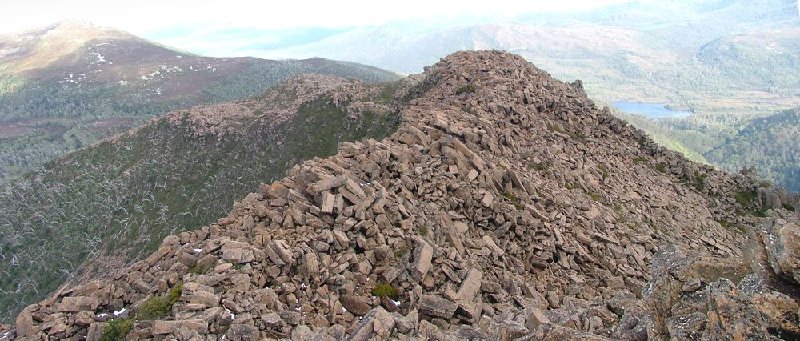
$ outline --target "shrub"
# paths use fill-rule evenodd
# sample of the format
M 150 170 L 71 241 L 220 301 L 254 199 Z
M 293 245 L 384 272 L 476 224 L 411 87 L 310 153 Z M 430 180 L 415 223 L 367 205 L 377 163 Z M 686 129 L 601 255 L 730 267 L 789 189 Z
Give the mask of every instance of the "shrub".
M 746 207 L 754 204 L 757 198 L 757 192 L 754 190 L 750 190 L 746 191 L 740 191 L 735 194 L 735 201 L 743 207 Z
M 514 193 L 509 191 L 504 191 L 503 195 L 516 209 L 520 209 L 524 208 L 524 205 L 522 204 L 520 200 Z
M 136 314 L 136 319 L 141 320 L 151 320 L 163 318 L 170 313 L 173 305 L 181 298 L 183 283 L 177 283 L 166 295 L 156 296 L 150 298 L 138 306 Z
M 545 161 L 537 163 L 532 163 L 529 167 L 529 168 L 540 172 L 548 170 L 552 165 L 552 163 L 548 161 Z
M 707 179 L 708 175 L 704 173 L 695 172 L 693 180 L 692 178 L 689 184 L 699 192 L 703 192 L 705 189 L 707 183 Z
M 407 245 L 403 245 L 397 249 L 394 253 L 396 258 L 401 258 L 408 254 L 410 250 L 410 249 Z
M 734 197 L 736 202 L 741 205 L 741 209 L 745 212 L 748 212 L 753 215 L 757 217 L 767 217 L 767 207 L 760 207 L 757 200 L 758 198 L 758 194 L 756 190 L 746 190 L 737 192 Z
M 134 321 L 135 320 L 127 318 L 125 319 L 117 319 L 109 321 L 106 325 L 104 329 L 103 334 L 100 339 L 102 341 L 111 341 L 124 340 L 125 336 L 130 332 L 133 327 Z
M 382 282 L 376 284 L 374 288 L 371 291 L 371 295 L 382 298 L 383 297 L 388 297 L 394 299 L 396 299 L 399 295 L 398 289 L 388 283 Z
M 599 164 L 598 167 L 601 172 L 602 180 L 604 181 L 608 178 L 609 174 L 607 167 L 603 164 Z
M 458 95 L 466 93 L 473 93 L 476 91 L 476 87 L 472 84 L 471 83 L 460 87 L 457 89 L 456 90 L 455 94 Z
M 586 141 L 586 137 L 582 132 L 578 131 L 573 131 L 575 132 L 569 132 L 569 136 L 574 140 L 581 142 L 585 142 Z
M 188 269 L 189 273 L 197 275 L 201 275 L 207 273 L 213 266 L 213 264 L 208 264 L 210 265 L 203 266 L 196 262 L 193 266 Z

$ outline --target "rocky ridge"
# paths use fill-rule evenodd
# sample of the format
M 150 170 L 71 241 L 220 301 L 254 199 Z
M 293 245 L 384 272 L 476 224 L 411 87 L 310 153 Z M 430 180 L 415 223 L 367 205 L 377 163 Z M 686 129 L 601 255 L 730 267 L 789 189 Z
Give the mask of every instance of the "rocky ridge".
M 94 281 L 62 290 L 49 299 L 26 308 L 0 339 L 78 338 L 99 339 L 126 322 L 127 339 L 191 339 L 195 340 L 283 338 L 302 339 L 568 339 L 729 338 L 766 339 L 798 334 L 796 297 L 800 227 L 796 214 L 783 208 L 798 203 L 797 195 L 758 187 L 757 179 L 726 174 L 688 161 L 657 146 L 643 134 L 592 104 L 579 83 L 563 84 L 515 55 L 492 51 L 455 53 L 426 70 L 420 82 L 427 91 L 403 106 L 401 128 L 388 139 L 342 144 L 334 157 L 307 161 L 294 167 L 286 178 L 265 186 L 236 203 L 231 213 L 214 224 L 165 238 L 159 250 L 109 281 Z M 169 303 L 154 317 L 152 306 L 170 298 Z

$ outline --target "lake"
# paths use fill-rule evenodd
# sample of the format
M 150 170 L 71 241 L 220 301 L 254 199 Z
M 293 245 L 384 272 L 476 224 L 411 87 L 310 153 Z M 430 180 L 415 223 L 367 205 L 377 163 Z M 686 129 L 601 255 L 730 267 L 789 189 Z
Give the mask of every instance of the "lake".
M 612 103 L 613 107 L 618 110 L 623 111 L 629 114 L 636 114 L 643 115 L 649 118 L 661 118 L 684 117 L 691 115 L 691 111 L 674 110 L 668 108 L 663 104 L 655 103 L 633 102 L 617 101 Z

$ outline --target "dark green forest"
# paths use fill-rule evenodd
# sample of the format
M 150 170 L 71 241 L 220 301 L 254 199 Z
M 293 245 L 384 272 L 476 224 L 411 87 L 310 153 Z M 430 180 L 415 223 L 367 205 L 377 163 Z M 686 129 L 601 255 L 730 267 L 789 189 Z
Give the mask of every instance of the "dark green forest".
M 15 86 L 11 91 L 0 91 L 0 184 L 34 169 L 55 158 L 109 136 L 122 132 L 139 125 L 151 118 L 171 111 L 196 105 L 231 101 L 255 96 L 281 81 L 294 76 L 309 73 L 319 73 L 358 79 L 368 82 L 379 82 L 395 80 L 399 77 L 392 73 L 358 64 L 317 59 L 303 60 L 273 61 L 252 59 L 249 67 L 240 72 L 232 73 L 220 81 L 203 87 L 201 92 L 188 96 L 161 96 L 156 93 L 157 87 L 148 83 L 131 83 L 123 85 L 119 83 L 99 82 L 76 84 L 44 80 Z M 180 83 L 180 79 L 171 81 Z

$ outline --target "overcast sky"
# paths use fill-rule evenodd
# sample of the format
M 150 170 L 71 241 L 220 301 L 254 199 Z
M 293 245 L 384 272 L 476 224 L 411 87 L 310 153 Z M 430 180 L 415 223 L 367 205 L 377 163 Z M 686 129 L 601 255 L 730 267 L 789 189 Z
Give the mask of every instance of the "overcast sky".
M 447 1 L 417 0 L 389 1 L 362 0 L 284 1 L 253 0 L 235 1 L 175 0 L 144 0 L 119 2 L 108 0 L 4 0 L 0 14 L 0 32 L 13 32 L 46 25 L 55 22 L 68 19 L 86 20 L 105 26 L 112 26 L 138 34 L 144 34 L 175 26 L 200 26 L 204 25 L 275 29 L 305 27 L 335 27 L 379 24 L 391 20 L 425 17 L 472 15 L 507 15 L 531 12 L 593 8 L 613 3 L 628 2 L 624 0 L 473 0 Z
M 413 19 L 439 19 L 468 16 L 491 17 L 500 20 L 504 17 L 533 12 L 566 11 L 578 9 L 589 9 L 632 0 L 471 0 L 449 1 L 417 0 L 387 1 L 365 0 L 314 1 L 292 0 L 287 1 L 251 0 L 208 1 L 204 0 L 143 0 L 125 1 L 99 0 L 3 0 L 0 12 L 0 33 L 12 33 L 48 25 L 62 20 L 79 20 L 116 28 L 168 45 L 194 52 L 216 55 L 236 53 L 240 46 L 253 44 L 252 39 L 268 44 L 273 40 L 280 40 L 279 31 L 301 28 L 336 28 L 378 25 L 389 21 Z

